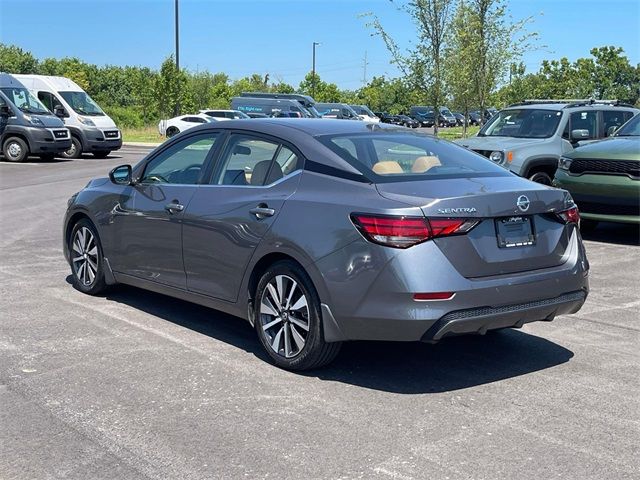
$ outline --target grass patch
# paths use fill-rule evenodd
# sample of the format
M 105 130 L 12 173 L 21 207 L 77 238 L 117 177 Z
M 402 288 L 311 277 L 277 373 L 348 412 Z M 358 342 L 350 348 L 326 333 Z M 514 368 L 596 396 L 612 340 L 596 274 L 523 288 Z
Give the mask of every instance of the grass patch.
M 123 128 L 122 133 L 123 141 L 127 142 L 160 143 L 166 139 L 160 135 L 156 127 L 148 126 L 150 127 L 134 128 Z
M 466 137 L 463 136 L 463 127 L 459 126 L 460 127 L 442 128 L 438 130 L 438 137 L 449 140 L 453 140 L 470 137 L 476 135 L 480 128 L 479 126 L 469 126 L 467 129 L 467 133 Z

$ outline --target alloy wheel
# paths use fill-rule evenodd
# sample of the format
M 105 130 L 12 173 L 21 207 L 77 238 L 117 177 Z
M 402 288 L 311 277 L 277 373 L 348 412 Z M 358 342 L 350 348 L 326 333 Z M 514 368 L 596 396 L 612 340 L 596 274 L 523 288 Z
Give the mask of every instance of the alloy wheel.
M 98 269 L 98 247 L 94 236 L 88 227 L 83 226 L 76 231 L 72 245 L 72 260 L 73 270 L 78 280 L 85 286 L 89 286 L 94 282 Z
M 307 297 L 298 283 L 292 278 L 286 275 L 276 275 L 269 282 L 263 292 L 260 301 L 260 317 L 261 327 L 272 350 L 285 358 L 292 358 L 298 355 L 303 349 L 306 343 L 310 328 L 309 321 L 309 310 Z

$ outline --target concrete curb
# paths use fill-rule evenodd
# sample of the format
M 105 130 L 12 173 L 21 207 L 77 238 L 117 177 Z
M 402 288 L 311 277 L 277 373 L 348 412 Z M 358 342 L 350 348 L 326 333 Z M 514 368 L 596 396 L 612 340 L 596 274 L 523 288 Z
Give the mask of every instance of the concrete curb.
M 123 142 L 123 147 L 145 147 L 154 148 L 162 144 L 161 143 L 140 142 Z

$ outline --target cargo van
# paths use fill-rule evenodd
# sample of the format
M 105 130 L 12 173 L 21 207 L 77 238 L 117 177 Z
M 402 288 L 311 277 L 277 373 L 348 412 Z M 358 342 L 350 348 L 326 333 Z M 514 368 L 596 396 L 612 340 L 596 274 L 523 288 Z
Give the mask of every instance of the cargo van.
M 311 117 L 317 118 L 321 117 L 315 108 L 316 101 L 311 97 L 306 95 L 298 94 L 275 93 L 259 92 L 242 92 L 240 96 L 242 97 L 263 98 L 279 99 L 294 100 L 298 102 L 304 109 L 310 113 Z
M 273 116 L 281 112 L 287 113 L 291 112 L 302 118 L 309 118 L 313 115 L 307 111 L 298 101 L 290 99 L 262 98 L 239 96 L 241 97 L 233 97 L 231 101 L 231 109 L 240 111 L 246 114 L 255 113 L 265 114 L 269 116 Z
M 78 158 L 84 153 L 91 153 L 98 158 L 106 158 L 111 151 L 119 149 L 122 145 L 121 133 L 111 118 L 105 114 L 102 110 L 81 87 L 68 78 L 56 76 L 30 75 L 15 75 L 15 77 L 25 85 L 50 110 L 58 113 L 71 133 L 72 139 L 72 145 L 62 156 L 69 158 Z
M 71 147 L 71 138 L 70 133 L 61 120 L 50 112 L 27 88 L 12 75 L 0 73 L 0 144 L 4 158 L 9 161 L 16 162 L 25 161 L 30 154 L 39 156 L 43 159 L 50 160 Z
M 320 115 L 324 118 L 346 119 L 353 120 L 362 120 L 358 114 L 354 111 L 352 107 L 346 104 L 340 103 L 317 103 L 316 108 Z

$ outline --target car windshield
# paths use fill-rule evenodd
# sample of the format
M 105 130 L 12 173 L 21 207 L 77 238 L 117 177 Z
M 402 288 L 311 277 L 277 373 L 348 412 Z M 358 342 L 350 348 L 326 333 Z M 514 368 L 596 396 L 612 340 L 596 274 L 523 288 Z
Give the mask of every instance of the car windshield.
M 452 116 L 452 115 L 451 111 L 447 108 L 446 107 L 442 107 L 440 110 L 441 114 L 448 116 Z
M 352 109 L 359 115 L 364 115 L 372 117 L 373 117 L 377 116 L 367 107 L 362 105 L 351 105 Z
M 33 95 L 26 88 L 6 87 L 1 89 L 3 92 L 16 107 L 24 113 L 31 114 L 50 114 L 49 110 Z
M 481 156 L 455 144 L 423 134 L 393 131 L 340 135 L 327 135 L 318 137 L 320 142 L 376 183 L 423 180 L 443 178 L 466 178 L 504 176 L 511 175 L 508 171 Z
M 557 128 L 562 115 L 562 111 L 539 109 L 511 109 L 501 111 L 490 120 L 479 132 L 477 136 L 498 136 L 520 138 L 547 138 L 553 135 Z
M 315 107 L 316 106 L 307 106 L 306 105 L 305 110 L 309 112 L 311 118 L 321 118 L 321 116 Z
M 234 111 L 233 113 L 234 119 L 245 119 L 250 118 L 249 116 L 242 112 L 238 111 Z
M 640 115 L 637 115 L 620 127 L 614 136 L 640 136 Z
M 90 116 L 104 116 L 104 113 L 101 109 L 91 98 L 85 91 L 67 91 L 65 92 L 59 92 L 64 99 L 74 111 L 80 114 Z

